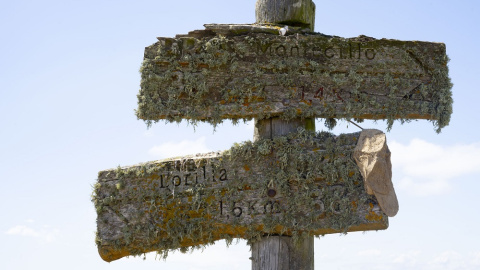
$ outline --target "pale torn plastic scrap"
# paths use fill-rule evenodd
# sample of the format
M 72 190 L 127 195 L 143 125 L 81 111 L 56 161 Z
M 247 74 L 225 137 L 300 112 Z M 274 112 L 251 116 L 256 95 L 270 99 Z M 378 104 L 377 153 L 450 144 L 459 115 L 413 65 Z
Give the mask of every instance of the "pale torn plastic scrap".
M 392 176 L 391 153 L 386 143 L 386 136 L 382 131 L 374 129 L 366 129 L 361 132 L 357 145 L 354 150 L 353 156 L 359 168 L 364 180 L 366 192 L 371 195 L 374 195 L 377 199 L 380 207 L 387 216 L 392 217 L 396 215 L 399 209 L 399 205 L 392 181 Z

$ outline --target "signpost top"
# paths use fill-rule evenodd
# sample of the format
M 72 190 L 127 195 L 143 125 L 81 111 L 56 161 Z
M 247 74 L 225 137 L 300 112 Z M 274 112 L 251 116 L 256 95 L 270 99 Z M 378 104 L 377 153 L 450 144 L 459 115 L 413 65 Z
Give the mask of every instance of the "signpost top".
M 315 23 L 315 5 L 312 0 L 258 0 L 256 4 L 256 23 L 262 24 L 263 23 L 267 23 L 282 24 L 292 26 L 299 26 L 313 31 Z

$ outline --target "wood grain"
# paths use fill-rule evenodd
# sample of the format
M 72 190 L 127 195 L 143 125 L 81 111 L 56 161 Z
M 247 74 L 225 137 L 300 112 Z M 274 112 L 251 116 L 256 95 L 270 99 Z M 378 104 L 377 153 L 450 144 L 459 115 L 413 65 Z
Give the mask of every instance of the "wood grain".
M 315 20 L 315 5 L 312 0 L 257 0 L 256 5 L 256 23 L 273 23 L 307 27 L 312 31 L 314 30 Z

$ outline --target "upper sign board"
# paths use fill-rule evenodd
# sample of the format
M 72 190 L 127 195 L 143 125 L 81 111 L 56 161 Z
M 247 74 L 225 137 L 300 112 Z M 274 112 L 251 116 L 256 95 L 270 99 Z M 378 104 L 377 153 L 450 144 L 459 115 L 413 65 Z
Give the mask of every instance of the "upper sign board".
M 253 25 L 216 25 L 206 25 L 206 30 L 196 31 L 174 38 L 158 38 L 159 41 L 145 49 L 144 61 L 141 69 L 142 79 L 138 102 L 137 116 L 142 119 L 155 121 L 161 119 L 176 120 L 185 119 L 198 120 L 216 123 L 223 119 L 262 118 L 277 116 L 287 119 L 305 117 L 383 119 L 431 119 L 439 129 L 448 124 L 451 112 L 451 85 L 448 73 L 446 49 L 443 43 L 378 39 L 362 36 L 354 38 L 344 38 L 314 33 L 303 33 L 291 26 L 285 37 L 278 34 L 278 27 Z

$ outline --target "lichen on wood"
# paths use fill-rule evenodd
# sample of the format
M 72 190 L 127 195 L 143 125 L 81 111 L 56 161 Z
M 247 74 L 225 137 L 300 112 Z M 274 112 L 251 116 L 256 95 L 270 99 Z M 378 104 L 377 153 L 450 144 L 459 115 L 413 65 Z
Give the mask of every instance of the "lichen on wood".
M 187 119 L 192 122 L 203 121 L 216 125 L 226 119 L 260 119 L 279 116 L 285 119 L 317 117 L 335 119 L 386 119 L 390 129 L 396 119 L 404 122 L 413 119 L 426 119 L 432 121 L 438 132 L 449 123 L 452 110 L 451 84 L 448 74 L 448 61 L 445 45 L 441 43 L 379 39 L 362 36 L 354 38 L 344 38 L 304 32 L 299 28 L 293 28 L 285 37 L 275 33 L 280 26 L 272 25 L 206 25 L 207 29 L 172 38 L 159 38 L 158 42 L 146 48 L 141 71 L 142 78 L 138 101 L 137 118 L 145 120 L 149 124 L 158 120 L 177 121 Z
M 208 245 L 219 239 L 243 238 L 252 243 L 266 234 L 288 235 L 295 238 L 304 235 L 319 235 L 342 232 L 387 229 L 389 220 L 381 210 L 375 197 L 366 193 L 361 174 L 352 156 L 360 133 L 334 135 L 326 132 L 310 133 L 300 128 L 299 132 L 283 136 L 238 144 L 226 151 L 158 161 L 133 166 L 101 171 L 94 189 L 93 201 L 97 211 L 97 244 L 103 260 L 110 261 L 129 255 L 138 255 L 155 250 L 165 257 L 171 249 L 184 251 Z

